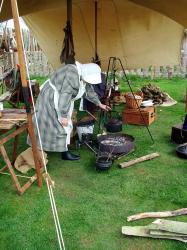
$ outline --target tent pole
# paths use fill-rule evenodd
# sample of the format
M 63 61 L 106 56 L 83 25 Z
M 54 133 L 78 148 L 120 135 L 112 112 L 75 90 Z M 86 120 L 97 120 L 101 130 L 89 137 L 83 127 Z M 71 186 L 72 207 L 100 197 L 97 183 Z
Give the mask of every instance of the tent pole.
M 18 55 L 20 68 L 22 87 L 25 105 L 26 107 L 27 116 L 28 124 L 28 130 L 31 140 L 34 159 L 36 170 L 38 186 L 40 187 L 42 186 L 42 182 L 40 164 L 36 142 L 36 139 L 34 133 L 32 122 L 32 118 L 31 109 L 29 101 L 29 89 L 27 79 L 27 75 L 25 58 L 24 54 L 23 45 L 21 34 L 21 31 L 19 21 L 19 15 L 17 3 L 17 0 L 11 0 L 12 13 L 14 22 L 15 30 L 16 37 L 18 50 Z
M 98 59 L 97 44 L 97 20 L 98 16 L 97 13 L 98 7 L 97 9 L 98 5 L 97 1 L 95 1 L 95 58 L 96 62 Z
M 69 21 L 72 29 L 72 0 L 67 0 L 67 23 Z

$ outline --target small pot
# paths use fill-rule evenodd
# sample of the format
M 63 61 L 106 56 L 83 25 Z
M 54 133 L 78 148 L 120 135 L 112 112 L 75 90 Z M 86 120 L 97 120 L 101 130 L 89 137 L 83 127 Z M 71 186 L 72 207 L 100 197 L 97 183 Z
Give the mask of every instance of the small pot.
M 122 130 L 122 121 L 121 121 L 117 119 L 113 119 L 109 120 L 109 122 L 105 124 L 105 126 L 107 130 L 107 132 L 115 133 L 117 132 L 121 132 Z
M 110 158 L 109 160 L 107 156 L 101 156 L 97 158 L 96 161 L 96 170 L 102 170 L 100 171 L 108 170 L 112 165 L 112 161 Z
M 176 148 L 176 152 L 179 157 L 187 159 L 187 145 L 180 145 Z

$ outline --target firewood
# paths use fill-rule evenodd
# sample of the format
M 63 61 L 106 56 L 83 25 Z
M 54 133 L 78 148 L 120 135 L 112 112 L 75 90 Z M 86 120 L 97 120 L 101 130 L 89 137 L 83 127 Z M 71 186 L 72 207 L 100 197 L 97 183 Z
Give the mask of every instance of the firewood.
M 146 218 L 158 218 L 171 217 L 176 216 L 183 215 L 187 214 L 187 208 L 183 208 L 181 209 L 180 209 L 172 211 L 156 212 L 148 212 L 136 214 L 131 216 L 127 217 L 127 221 L 133 221 Z
M 133 160 L 127 161 L 129 162 L 124 162 L 119 164 L 121 168 L 126 168 L 137 163 L 144 162 L 142 161 L 150 160 L 154 158 L 159 156 L 159 153 L 157 152 L 155 153 L 149 154 Z
M 143 85 L 142 89 L 141 89 L 144 95 L 144 99 L 151 99 L 155 102 L 158 103 L 162 103 L 166 98 L 166 94 L 159 89 L 161 88 L 157 86 L 152 84 L 149 84 L 144 86 Z

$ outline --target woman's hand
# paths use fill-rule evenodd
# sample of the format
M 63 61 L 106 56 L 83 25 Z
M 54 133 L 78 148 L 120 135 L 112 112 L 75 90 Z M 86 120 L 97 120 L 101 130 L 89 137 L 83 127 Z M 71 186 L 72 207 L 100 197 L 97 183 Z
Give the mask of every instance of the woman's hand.
M 61 122 L 62 126 L 67 127 L 68 125 L 68 119 L 66 118 L 61 118 Z
M 101 103 L 99 106 L 100 108 L 106 111 L 110 111 L 112 109 L 110 107 L 106 105 Z

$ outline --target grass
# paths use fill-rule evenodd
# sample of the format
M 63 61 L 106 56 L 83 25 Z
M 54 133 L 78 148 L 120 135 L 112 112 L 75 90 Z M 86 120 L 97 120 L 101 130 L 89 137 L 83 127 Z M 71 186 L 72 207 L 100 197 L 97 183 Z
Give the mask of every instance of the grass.
M 160 157 L 122 170 L 118 168 L 118 162 L 115 162 L 108 172 L 99 173 L 95 171 L 93 154 L 85 148 L 80 148 L 81 162 L 66 162 L 61 160 L 59 153 L 48 153 L 48 167 L 49 172 L 56 184 L 55 195 L 66 248 L 74 250 L 118 250 L 182 250 L 187 248 L 184 243 L 168 240 L 158 240 L 121 236 L 121 226 L 126 225 L 145 225 L 153 220 L 149 219 L 129 223 L 125 220 L 128 216 L 137 212 L 171 210 L 186 207 L 187 201 L 187 167 L 186 160 L 178 158 L 175 153 L 176 145 L 170 142 L 171 127 L 176 124 L 181 123 L 181 117 L 185 115 L 183 102 L 187 81 L 183 79 L 164 80 L 160 79 L 154 82 L 178 101 L 177 105 L 170 107 L 157 107 L 157 120 L 149 127 L 156 143 L 153 144 L 145 128 L 141 126 L 124 125 L 123 129 L 125 133 L 132 135 L 136 138 L 136 151 L 120 161 L 128 160 L 157 151 L 160 152 Z M 58 249 L 57 239 L 45 182 L 40 190 L 35 183 L 23 196 L 18 196 L 9 176 L 0 176 L 0 249 L 13 250 L 47 250 Z M 134 90 L 149 82 L 149 79 L 132 79 L 132 86 Z M 19 153 L 27 148 L 25 141 L 27 135 L 21 135 Z M 173 219 L 187 222 L 187 216 L 181 216 Z M 129 91 L 128 86 L 123 84 L 121 89 Z M 7 143 L 7 148 L 10 153 L 11 143 Z

